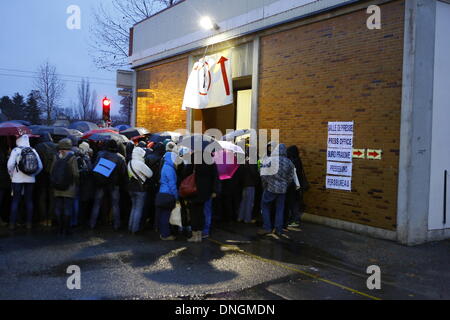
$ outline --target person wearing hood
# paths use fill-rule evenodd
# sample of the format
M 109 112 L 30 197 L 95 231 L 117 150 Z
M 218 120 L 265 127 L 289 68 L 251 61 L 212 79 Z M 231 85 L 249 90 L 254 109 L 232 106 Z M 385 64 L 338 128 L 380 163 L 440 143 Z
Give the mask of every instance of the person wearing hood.
M 156 214 L 158 215 L 159 229 L 161 240 L 175 240 L 175 236 L 171 235 L 169 222 L 171 211 L 175 208 L 177 200 L 179 198 L 177 186 L 177 182 L 176 161 L 178 156 L 176 152 L 176 145 L 172 142 L 166 145 L 166 152 L 163 158 L 163 163 L 161 171 L 159 192 L 156 196 L 155 202 L 156 210 Z
M 134 233 L 138 232 L 140 227 L 143 209 L 145 204 L 146 196 L 146 181 L 152 177 L 153 173 L 151 169 L 144 163 L 145 150 L 139 147 L 135 147 L 132 152 L 132 160 L 128 163 L 129 187 L 129 191 L 132 204 L 128 227 L 130 232 Z
M 39 136 L 38 144 L 34 147 L 39 155 L 43 165 L 43 169 L 41 173 L 36 176 L 37 197 L 39 220 L 42 225 L 50 227 L 52 225 L 52 221 L 54 210 L 54 198 L 53 191 L 50 185 L 50 170 L 58 151 L 57 146 L 54 142 L 49 132 L 44 132 Z
M 300 225 L 301 218 L 304 208 L 303 196 L 303 192 L 308 189 L 308 184 L 298 149 L 296 145 L 293 145 L 287 148 L 287 157 L 291 160 L 295 167 L 296 171 L 296 176 L 300 189 L 296 187 L 296 183 L 291 183 L 288 188 L 286 195 L 285 214 L 285 225 L 292 227 L 299 227 Z
M 270 209 L 272 204 L 275 203 L 276 207 L 275 222 L 275 232 L 278 236 L 282 234 L 284 213 L 285 198 L 288 187 L 293 180 L 294 182 L 295 166 L 287 157 L 286 147 L 284 144 L 280 144 L 274 148 L 271 156 L 265 158 L 261 166 L 261 177 L 263 189 L 262 201 L 261 202 L 263 221 L 263 229 L 259 230 L 258 234 L 263 235 L 271 233 L 273 229 L 270 217 Z
M 25 199 L 27 216 L 26 219 L 26 225 L 27 229 L 31 229 L 32 225 L 33 211 L 33 188 L 36 181 L 36 176 L 42 171 L 43 167 L 42 162 L 36 150 L 30 147 L 29 139 L 29 135 L 24 135 L 16 139 L 16 148 L 13 149 L 7 164 L 8 171 L 11 178 L 13 197 L 11 206 L 10 225 L 11 230 L 15 229 L 20 201 L 23 193 Z

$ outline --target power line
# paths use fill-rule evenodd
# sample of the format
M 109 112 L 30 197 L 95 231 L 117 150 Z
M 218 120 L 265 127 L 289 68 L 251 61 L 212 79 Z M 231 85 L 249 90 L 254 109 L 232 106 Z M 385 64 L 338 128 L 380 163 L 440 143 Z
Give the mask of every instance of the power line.
M 66 77 L 83 78 L 93 79 L 105 81 L 110 81 L 115 82 L 115 80 L 113 79 L 102 78 L 94 77 L 87 77 L 89 76 L 83 77 L 85 76 L 72 75 L 57 73 L 58 76 Z M 12 69 L 4 68 L 0 68 L 0 70 L 14 72 L 28 73 L 35 74 L 39 74 L 39 72 L 22 70 L 18 69 Z
M 36 76 L 26 75 L 8 74 L 0 73 L 0 76 L 2 76 L 18 77 L 23 78 L 38 79 L 40 78 Z M 83 82 L 79 80 L 61 79 L 60 79 L 61 81 L 66 82 L 82 83 Z M 110 83 L 105 83 L 89 81 L 89 82 L 93 84 L 104 85 L 110 86 L 114 84 Z

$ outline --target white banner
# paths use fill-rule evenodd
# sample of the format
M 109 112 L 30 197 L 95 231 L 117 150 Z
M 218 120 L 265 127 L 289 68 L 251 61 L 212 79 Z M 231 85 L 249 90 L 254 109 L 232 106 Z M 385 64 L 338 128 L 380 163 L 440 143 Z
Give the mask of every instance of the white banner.
M 352 162 L 352 149 L 328 149 L 327 152 L 327 161 L 350 162 Z
M 336 175 L 348 176 L 352 177 L 352 163 L 347 163 L 331 162 L 327 162 L 327 174 Z
M 351 191 L 351 179 L 350 177 L 336 176 L 326 176 L 326 188 L 329 189 L 335 189 L 342 190 Z
M 328 135 L 328 148 L 340 148 L 344 149 L 345 148 L 352 149 L 353 147 L 353 136 L 351 135 Z
M 328 133 L 329 135 L 336 134 L 340 134 L 353 135 L 354 123 L 353 121 L 349 122 L 328 122 Z
M 232 84 L 231 55 L 231 51 L 229 50 L 216 54 L 210 56 L 206 56 L 194 64 L 193 69 L 190 75 L 186 86 L 182 109 L 190 108 L 195 109 L 203 109 L 228 105 L 233 103 L 233 88 Z

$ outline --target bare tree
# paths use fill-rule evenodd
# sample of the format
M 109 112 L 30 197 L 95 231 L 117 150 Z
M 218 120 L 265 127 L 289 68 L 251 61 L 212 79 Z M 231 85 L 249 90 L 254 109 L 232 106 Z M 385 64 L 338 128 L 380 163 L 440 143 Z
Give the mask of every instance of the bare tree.
M 182 0 L 112 0 L 112 9 L 108 10 L 101 4 L 95 9 L 93 15 L 96 23 L 92 25 L 90 42 L 91 50 L 91 54 L 97 67 L 102 69 L 113 70 L 128 65 L 129 32 L 131 27 L 135 24 L 165 8 L 172 6 Z
M 62 96 L 64 89 L 64 84 L 61 80 L 57 74 L 55 66 L 49 64 L 49 62 L 47 61 L 39 67 L 37 74 L 37 79 L 35 80 L 35 84 L 36 88 L 39 92 L 38 98 L 38 102 L 41 109 L 46 116 L 47 124 L 50 124 L 53 118 L 55 118 L 58 104 Z
M 97 95 L 95 90 L 91 92 L 91 88 L 89 79 L 82 79 L 82 80 L 78 88 L 78 111 L 80 116 L 83 120 L 92 121 L 97 118 L 97 113 L 95 109 L 96 105 Z

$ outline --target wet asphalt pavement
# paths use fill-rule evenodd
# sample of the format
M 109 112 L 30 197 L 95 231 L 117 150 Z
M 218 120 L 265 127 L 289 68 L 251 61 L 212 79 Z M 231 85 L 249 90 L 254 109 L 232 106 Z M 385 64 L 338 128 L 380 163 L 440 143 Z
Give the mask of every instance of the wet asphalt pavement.
M 435 242 L 415 247 L 406 247 L 393 242 L 376 239 L 319 225 L 306 223 L 299 229 L 291 229 L 284 237 L 277 239 L 272 236 L 256 236 L 256 226 L 235 223 L 213 230 L 211 239 L 198 244 L 188 243 L 181 235 L 177 241 L 164 242 L 159 240 L 157 233 L 147 230 L 138 235 L 133 236 L 124 231 L 114 232 L 107 226 L 94 231 L 78 229 L 69 237 L 61 238 L 51 230 L 40 229 L 29 231 L 23 229 L 12 232 L 0 226 L 0 299 L 241 299 L 389 299 L 450 299 L 450 241 Z M 367 277 L 366 268 L 371 265 L 378 265 L 381 270 L 381 290 L 368 290 L 366 283 Z M 81 290 L 68 290 L 66 284 L 69 275 L 66 271 L 69 265 L 78 265 L 81 270 Z

